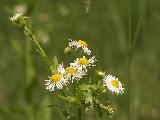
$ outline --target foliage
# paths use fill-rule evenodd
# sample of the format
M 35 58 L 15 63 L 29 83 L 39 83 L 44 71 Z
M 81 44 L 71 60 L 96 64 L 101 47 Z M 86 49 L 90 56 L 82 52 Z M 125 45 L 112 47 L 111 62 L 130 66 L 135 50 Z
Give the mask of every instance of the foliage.
M 49 93 L 44 90 L 44 81 L 49 72 L 31 46 L 31 41 L 25 39 L 23 35 L 18 31 L 8 22 L 8 18 L 16 12 L 17 12 L 17 8 L 23 8 L 25 15 L 30 16 L 31 21 L 35 22 L 30 24 L 37 31 L 34 31 L 38 40 L 50 57 L 54 55 L 58 56 L 58 60 L 65 60 L 66 58 L 62 50 L 67 43 L 66 39 L 71 38 L 75 39 L 80 38 L 87 41 L 99 60 L 98 66 L 102 66 L 102 69 L 106 69 L 108 73 L 113 73 L 120 77 L 126 88 L 124 96 L 122 97 L 111 95 L 105 96 L 101 98 L 103 102 L 110 97 L 115 113 L 112 119 L 115 120 L 119 119 L 126 120 L 159 120 L 159 101 L 160 101 L 158 84 L 159 84 L 159 21 L 159 7 L 160 1 L 151 1 L 125 0 L 121 1 L 113 0 L 112 1 L 104 0 L 99 1 L 93 0 L 90 1 L 90 9 L 88 15 L 85 14 L 84 1 L 67 1 L 63 0 L 57 1 L 27 0 L 1 0 L 0 9 L 1 16 L 0 29 L 0 89 L 0 101 L 2 105 L 0 108 L 0 119 L 7 120 L 20 120 L 37 119 L 37 114 L 47 116 L 51 116 L 47 119 L 64 120 L 61 113 L 61 108 L 68 108 L 53 93 Z M 86 119 L 96 119 L 95 114 L 90 112 L 89 115 Z M 47 105 L 51 105 L 55 103 L 60 109 L 55 110 L 55 106 L 48 109 Z M 49 110 L 50 112 L 43 113 L 45 112 L 36 113 L 40 110 Z M 42 104 L 42 101 L 47 98 L 49 101 Z M 106 120 L 105 115 L 100 119 Z
M 100 96 L 107 92 L 105 87 L 107 87 L 109 90 L 118 94 L 123 93 L 123 89 L 122 85 L 118 79 L 111 75 L 105 75 L 102 71 L 98 71 L 97 76 L 99 76 L 101 79 L 94 83 L 93 78 L 91 75 L 89 75 L 88 70 L 88 66 L 89 68 L 95 66 L 95 62 L 98 61 L 94 58 L 96 56 L 90 57 L 91 53 L 91 51 L 88 47 L 88 43 L 82 40 L 77 41 L 73 41 L 70 39 L 69 43 L 69 47 L 65 48 L 64 52 L 67 54 L 70 52 L 74 51 L 75 56 L 78 58 L 74 59 L 74 63 L 70 63 L 69 67 L 64 68 L 63 63 L 58 65 L 58 61 L 56 56 L 54 57 L 52 63 L 51 61 L 48 57 L 43 49 L 36 39 L 33 30 L 29 27 L 28 22 L 27 22 L 29 18 L 25 16 L 24 17 L 21 13 L 17 13 L 12 17 L 10 19 L 13 24 L 19 29 L 24 32 L 25 35 L 31 40 L 37 51 L 39 53 L 50 70 L 51 74 L 51 77 L 49 77 L 49 80 L 44 80 L 48 83 L 45 84 L 47 90 L 56 92 L 58 89 L 63 93 L 58 95 L 59 98 L 68 102 L 69 104 L 72 103 L 78 108 L 78 112 L 77 119 L 81 120 L 81 111 L 94 111 L 94 110 L 99 113 L 98 116 L 102 118 L 102 110 L 104 110 L 110 117 L 113 112 L 112 108 L 109 104 L 105 105 L 101 103 Z M 65 87 L 71 82 L 69 81 L 73 81 L 71 86 L 73 86 L 75 91 L 73 93 L 71 88 L 67 86 L 67 91 L 74 95 L 75 96 L 69 96 L 64 92 L 63 87 Z M 90 76 L 89 85 L 81 82 L 84 77 L 84 76 Z M 64 114 L 67 120 L 69 115 L 70 117 L 68 118 L 72 118 L 72 114 L 68 114 L 67 116 Z M 77 114 L 72 111 L 74 117 Z

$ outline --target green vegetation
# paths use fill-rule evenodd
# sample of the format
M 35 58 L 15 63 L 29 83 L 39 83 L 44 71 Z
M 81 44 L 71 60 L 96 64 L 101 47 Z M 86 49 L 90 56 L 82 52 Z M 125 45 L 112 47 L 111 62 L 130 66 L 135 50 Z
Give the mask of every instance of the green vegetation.
M 124 94 L 120 96 L 109 95 L 112 104 L 115 110 L 112 120 L 160 120 L 159 110 L 160 112 L 160 89 L 159 85 L 160 73 L 159 63 L 160 57 L 159 50 L 160 52 L 160 32 L 159 34 L 160 26 L 160 1 L 130 0 L 99 0 L 90 0 L 90 2 L 86 0 L 68 0 L 18 0 L 1 0 L 0 9 L 0 92 L 0 120 L 65 120 L 61 108 L 67 108 L 62 100 L 58 98 L 51 92 L 45 91 L 44 81 L 50 72 L 47 67 L 43 62 L 40 56 L 34 50 L 30 41 L 25 38 L 22 32 L 14 28 L 10 23 L 9 19 L 14 13 L 16 11 L 22 10 L 26 15 L 31 17 L 32 25 L 37 38 L 50 57 L 56 55 L 60 61 L 66 60 L 66 57 L 62 48 L 67 47 L 69 38 L 74 39 L 82 39 L 88 42 L 90 47 L 99 59 L 100 65 L 109 73 L 114 73 L 124 84 L 126 89 Z M 96 119 L 93 113 L 86 113 L 84 117 L 89 116 L 86 120 Z M 100 119 L 106 120 L 106 116 L 104 116 Z

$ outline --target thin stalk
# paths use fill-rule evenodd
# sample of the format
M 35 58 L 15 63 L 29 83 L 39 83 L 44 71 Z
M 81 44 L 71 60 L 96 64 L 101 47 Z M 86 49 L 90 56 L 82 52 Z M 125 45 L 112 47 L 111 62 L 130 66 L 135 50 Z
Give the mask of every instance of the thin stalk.
M 82 109 L 78 108 L 77 117 L 78 117 L 77 120 L 81 120 L 82 118 L 81 113 L 82 115 L 81 110 Z
M 128 81 L 128 120 L 131 120 L 130 116 L 131 118 L 131 109 L 130 106 L 131 100 L 130 96 L 131 98 L 130 93 L 131 95 L 130 86 L 131 82 L 130 77 L 130 69 L 131 65 L 132 53 L 132 25 L 131 27 L 132 23 L 132 0 L 129 0 L 129 26 L 128 30 L 129 28 L 128 37 L 128 41 L 129 39 L 128 44 L 128 52 L 129 50 L 128 55 L 128 66 L 127 64 L 128 68 L 127 66 L 128 72 L 128 79 L 127 77 Z
M 32 31 L 28 29 L 26 25 L 24 28 L 24 32 L 26 36 L 30 38 L 36 47 L 37 50 L 47 65 L 51 71 L 52 73 L 52 69 L 51 68 L 52 64 L 48 57 L 47 56 L 45 52 L 42 48 L 38 42 L 35 37 L 36 36 L 32 34 L 34 33 L 30 32 Z

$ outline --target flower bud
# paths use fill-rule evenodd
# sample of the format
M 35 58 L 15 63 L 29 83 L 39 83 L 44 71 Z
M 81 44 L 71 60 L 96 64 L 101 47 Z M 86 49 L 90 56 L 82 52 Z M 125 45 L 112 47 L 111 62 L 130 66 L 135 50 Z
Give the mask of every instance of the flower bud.
M 70 54 L 71 52 L 71 48 L 70 47 L 66 47 L 64 50 L 65 55 L 66 54 Z
M 97 72 L 98 76 L 104 77 L 105 76 L 105 72 L 101 71 L 99 71 Z

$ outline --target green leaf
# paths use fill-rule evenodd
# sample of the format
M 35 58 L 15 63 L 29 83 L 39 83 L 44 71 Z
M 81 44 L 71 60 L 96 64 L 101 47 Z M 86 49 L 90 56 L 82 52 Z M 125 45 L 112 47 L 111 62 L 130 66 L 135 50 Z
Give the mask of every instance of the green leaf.
M 94 85 L 87 85 L 83 84 L 81 85 L 80 85 L 79 89 L 82 90 L 90 90 L 91 88 L 94 89 L 97 87 Z
M 64 116 L 66 119 L 67 120 L 75 120 L 75 119 L 72 113 L 70 112 L 72 111 L 63 110 L 62 112 Z
M 58 64 L 58 60 L 56 56 L 54 56 L 53 59 L 52 65 L 50 67 L 51 71 L 54 72 L 56 71 Z
M 106 93 L 106 88 L 102 85 L 100 85 L 100 87 L 99 85 L 95 91 L 95 94 L 99 94 Z
M 100 106 L 108 115 L 109 113 L 109 116 L 113 114 L 113 108 L 109 105 L 106 106 L 102 104 Z
M 75 102 L 76 100 L 76 98 L 71 96 L 65 96 L 67 97 L 60 95 L 58 95 L 60 98 L 69 102 Z
M 53 61 L 54 67 L 56 68 L 58 64 L 58 60 L 56 56 L 54 56 Z

